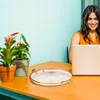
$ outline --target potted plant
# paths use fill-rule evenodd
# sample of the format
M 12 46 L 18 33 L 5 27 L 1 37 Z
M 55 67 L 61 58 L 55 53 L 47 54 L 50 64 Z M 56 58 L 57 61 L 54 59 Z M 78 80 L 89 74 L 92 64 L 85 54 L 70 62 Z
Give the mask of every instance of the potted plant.
M 29 50 L 30 46 L 27 41 L 24 35 L 22 34 L 21 33 L 20 42 L 18 42 L 16 46 L 16 50 L 18 50 L 17 55 L 15 57 L 15 63 L 17 67 L 15 75 L 18 76 L 27 76 L 28 72 L 29 60 L 30 56 L 31 58 Z
M 19 32 L 16 32 L 12 34 L 7 37 L 5 37 L 5 44 L 4 42 L 5 46 L 4 47 L 0 47 L 0 76 L 2 81 L 4 82 L 8 82 L 13 80 L 14 78 L 16 67 L 16 65 L 14 63 L 15 59 L 15 55 L 16 55 L 18 51 L 15 47 L 17 46 L 15 46 L 16 42 L 15 35 L 19 34 L 17 33 Z

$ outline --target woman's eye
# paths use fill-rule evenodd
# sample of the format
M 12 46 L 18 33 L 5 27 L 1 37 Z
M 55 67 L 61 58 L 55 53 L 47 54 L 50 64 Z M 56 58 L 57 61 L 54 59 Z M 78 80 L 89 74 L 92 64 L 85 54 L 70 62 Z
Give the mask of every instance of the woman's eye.
M 88 18 L 88 20 L 98 20 L 97 16 L 96 18 Z
M 98 18 L 94 18 L 94 20 L 98 20 Z
M 92 18 L 88 18 L 88 20 L 92 20 Z

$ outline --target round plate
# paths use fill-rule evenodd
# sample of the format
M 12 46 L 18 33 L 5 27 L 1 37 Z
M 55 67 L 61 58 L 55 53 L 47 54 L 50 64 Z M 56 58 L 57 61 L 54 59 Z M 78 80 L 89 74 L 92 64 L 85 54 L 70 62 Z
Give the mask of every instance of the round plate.
M 72 76 L 71 73 L 63 70 L 55 69 L 34 69 L 30 76 L 31 81 L 35 83 L 36 84 L 46 86 L 54 86 L 63 85 L 69 82 L 70 81 Z

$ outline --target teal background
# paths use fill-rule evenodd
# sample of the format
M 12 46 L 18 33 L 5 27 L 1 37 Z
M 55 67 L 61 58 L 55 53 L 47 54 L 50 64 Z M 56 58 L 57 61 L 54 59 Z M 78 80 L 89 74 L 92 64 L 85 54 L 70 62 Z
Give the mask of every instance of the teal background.
M 81 19 L 81 0 L 1 0 L 0 3 L 0 46 L 3 46 L 4 41 L 4 37 L 7 36 L 13 32 L 17 31 L 24 34 L 26 37 L 31 47 L 30 50 L 31 56 L 30 65 L 42 63 L 48 61 L 53 61 L 68 62 L 67 47 L 69 46 L 71 39 L 71 38 L 75 31 L 79 30 L 80 29 Z M 18 98 L 24 98 L 24 100 L 31 100 L 26 98 L 29 98 L 22 95 L 11 93 L 9 91 L 2 89 L 0 89 L 0 94 L 2 94 L 13 97 Z
M 17 31 L 24 34 L 26 37 L 31 47 L 30 50 L 31 56 L 30 65 L 37 64 L 49 61 L 55 61 L 64 62 L 68 62 L 67 47 L 70 43 L 72 35 L 76 31 L 80 29 L 81 19 L 81 0 L 37 0 L 1 0 L 0 3 L 0 46 L 3 46 L 4 38 L 4 37 L 9 35 L 11 33 Z

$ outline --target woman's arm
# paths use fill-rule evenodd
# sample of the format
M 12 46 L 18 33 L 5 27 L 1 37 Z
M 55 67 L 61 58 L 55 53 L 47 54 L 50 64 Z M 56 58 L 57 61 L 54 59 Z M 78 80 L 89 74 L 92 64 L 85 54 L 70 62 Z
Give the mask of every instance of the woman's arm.
M 74 33 L 74 35 L 72 37 L 71 43 L 70 46 L 69 58 L 69 62 L 72 63 L 72 45 L 75 44 L 79 44 L 80 40 L 80 36 L 78 32 Z

